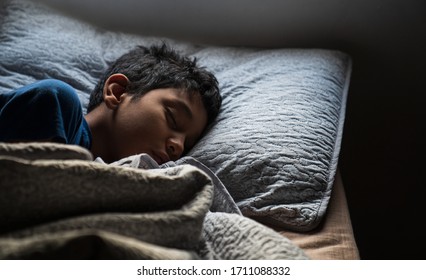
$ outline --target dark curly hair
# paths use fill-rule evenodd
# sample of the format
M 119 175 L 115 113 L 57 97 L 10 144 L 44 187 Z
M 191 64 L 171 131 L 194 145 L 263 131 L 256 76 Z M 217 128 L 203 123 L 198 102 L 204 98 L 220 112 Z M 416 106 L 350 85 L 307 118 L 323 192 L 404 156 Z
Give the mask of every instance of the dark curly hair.
M 149 47 L 139 46 L 119 57 L 105 72 L 94 89 L 91 94 L 87 111 L 89 112 L 103 102 L 103 90 L 105 82 L 111 74 L 120 73 L 126 75 L 130 82 L 125 90 L 130 94 L 134 94 L 134 98 L 139 98 L 151 90 L 163 88 L 172 88 L 181 89 L 191 94 L 200 94 L 207 113 L 209 125 L 215 119 L 219 112 L 222 102 L 222 98 L 219 92 L 218 82 L 214 75 L 203 67 L 198 67 L 196 58 L 191 59 L 178 53 L 164 43 L 160 45 L 153 45 Z

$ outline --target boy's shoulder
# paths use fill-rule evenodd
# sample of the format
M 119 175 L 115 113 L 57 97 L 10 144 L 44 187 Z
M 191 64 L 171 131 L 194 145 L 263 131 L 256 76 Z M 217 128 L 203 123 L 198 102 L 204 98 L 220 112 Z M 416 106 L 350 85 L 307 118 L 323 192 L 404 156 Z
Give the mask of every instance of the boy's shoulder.
M 78 95 L 73 87 L 66 83 L 62 81 L 55 79 L 44 79 L 28 85 L 18 89 L 11 93 L 9 99 L 14 98 L 16 103 L 25 103 L 29 102 L 31 105 L 38 104 L 46 104 L 40 108 L 49 109 L 53 107 L 45 107 L 49 106 L 65 108 L 71 106 L 81 106 L 80 100 Z

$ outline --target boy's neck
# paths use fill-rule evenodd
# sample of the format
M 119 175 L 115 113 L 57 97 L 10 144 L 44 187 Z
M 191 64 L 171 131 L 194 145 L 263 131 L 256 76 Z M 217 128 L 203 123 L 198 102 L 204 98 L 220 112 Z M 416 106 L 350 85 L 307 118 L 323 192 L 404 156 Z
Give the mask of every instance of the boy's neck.
M 95 158 L 99 157 L 108 164 L 110 160 L 107 152 L 108 150 L 108 146 L 107 142 L 109 132 L 107 131 L 108 125 L 105 123 L 109 120 L 106 117 L 106 111 L 103 103 L 84 116 L 86 120 L 90 129 L 92 136 L 92 141 L 91 152 Z

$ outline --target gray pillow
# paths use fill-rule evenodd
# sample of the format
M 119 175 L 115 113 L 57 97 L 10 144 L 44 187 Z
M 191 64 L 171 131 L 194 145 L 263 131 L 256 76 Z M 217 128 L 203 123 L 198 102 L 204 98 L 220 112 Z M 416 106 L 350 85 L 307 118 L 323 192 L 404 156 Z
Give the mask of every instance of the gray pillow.
M 197 57 L 200 63 L 213 71 L 218 78 L 223 96 L 223 107 L 217 120 L 200 142 L 188 154 L 205 164 L 222 180 L 244 215 L 260 221 L 303 232 L 315 228 L 324 216 L 328 203 L 338 163 L 351 65 L 349 56 L 339 51 L 315 49 L 285 49 L 263 50 L 203 46 L 161 38 L 144 37 L 102 30 L 52 11 L 37 4 L 20 0 L 11 0 L 0 3 L 0 94 L 40 79 L 55 78 L 70 83 L 77 91 L 85 109 L 87 105 L 89 94 L 107 65 L 120 55 L 137 45 L 145 45 L 166 41 L 184 54 Z
M 301 231 L 311 230 L 316 227 L 324 215 L 328 204 L 336 171 L 341 142 L 345 112 L 345 107 L 351 68 L 351 61 L 348 55 L 337 51 L 325 50 L 296 50 L 284 49 L 255 51 L 236 49 L 208 49 L 203 52 L 204 62 L 214 69 L 220 82 L 223 99 L 223 107 L 219 117 L 208 132 L 189 154 L 202 162 L 218 176 L 227 188 L 244 215 L 266 223 Z

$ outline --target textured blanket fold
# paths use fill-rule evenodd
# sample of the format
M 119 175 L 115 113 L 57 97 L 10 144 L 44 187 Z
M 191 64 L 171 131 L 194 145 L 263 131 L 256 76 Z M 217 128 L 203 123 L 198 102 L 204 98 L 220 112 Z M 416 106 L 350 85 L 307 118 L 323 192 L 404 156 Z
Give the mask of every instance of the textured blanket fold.
M 223 200 L 223 213 L 220 208 L 220 201 L 227 196 L 220 196 L 213 178 L 198 167 L 184 162 L 163 168 L 148 170 L 120 165 L 107 165 L 91 160 L 90 153 L 82 148 L 57 144 L 0 144 L 0 259 L 54 259 L 58 258 L 85 259 L 262 259 L 304 259 L 306 254 L 288 240 L 272 230 L 237 213 L 233 213 L 229 203 Z M 210 211 L 215 204 L 215 212 Z

